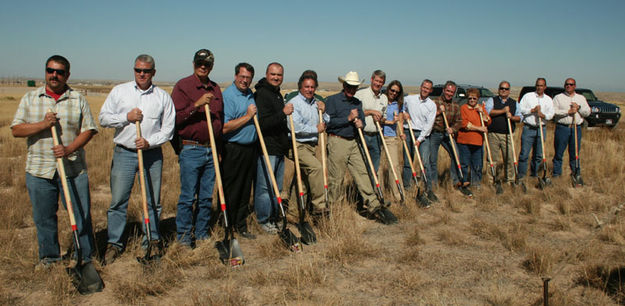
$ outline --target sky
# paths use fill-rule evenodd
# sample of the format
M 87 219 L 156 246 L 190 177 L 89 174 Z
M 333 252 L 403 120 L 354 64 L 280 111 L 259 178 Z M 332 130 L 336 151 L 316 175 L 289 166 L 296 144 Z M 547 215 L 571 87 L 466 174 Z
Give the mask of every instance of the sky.
M 532 85 L 537 77 L 546 77 L 548 85 L 561 86 L 567 77 L 576 77 L 578 87 L 601 91 L 625 91 L 625 0 L 608 1 L 500 1 L 322 1 L 134 1 L 13 1 L 4 1 L 0 13 L 0 77 L 43 78 L 45 60 L 54 53 L 68 57 L 71 64 L 71 80 L 132 80 L 132 64 L 137 54 L 146 53 L 155 57 L 157 71 L 154 80 L 158 82 L 174 82 L 192 73 L 192 60 L 194 52 L 204 47 L 215 53 L 215 64 L 210 78 L 220 83 L 232 81 L 236 63 L 247 62 L 255 67 L 257 80 L 264 76 L 266 65 L 276 60 L 285 66 L 285 81 L 294 82 L 305 69 L 313 69 L 318 73 L 320 81 L 333 82 L 349 71 L 357 71 L 362 79 L 369 79 L 372 71 L 380 68 L 387 73 L 387 81 L 397 79 L 407 86 L 416 86 L 426 77 L 438 84 L 447 80 L 493 88 L 504 78 L 516 86 Z

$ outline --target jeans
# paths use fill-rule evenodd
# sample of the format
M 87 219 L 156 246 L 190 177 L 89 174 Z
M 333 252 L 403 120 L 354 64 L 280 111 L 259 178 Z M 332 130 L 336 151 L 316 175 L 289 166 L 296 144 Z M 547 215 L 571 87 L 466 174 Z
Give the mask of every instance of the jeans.
M 380 161 L 381 152 L 381 148 L 382 144 L 378 134 L 372 135 L 364 134 L 364 138 L 376 173 L 378 172 Z M 365 164 L 369 167 L 368 163 L 365 159 Z
M 540 138 L 540 132 L 537 128 L 533 128 L 527 125 L 524 125 L 521 137 L 521 150 L 518 162 L 519 178 L 520 179 L 525 177 L 527 173 L 528 162 L 530 150 L 533 150 L 532 161 L 530 168 L 530 175 L 534 177 L 537 175 L 537 171 L 540 165 L 543 154 Z M 543 136 L 546 137 L 546 127 L 543 125 Z
M 452 179 L 453 184 L 456 185 L 459 181 L 458 165 L 457 164 L 454 155 L 451 142 L 450 141 L 449 136 L 446 132 L 442 133 L 443 132 L 432 131 L 430 137 L 430 158 L 428 166 L 426 166 L 428 173 L 428 178 L 431 182 L 432 185 L 437 186 L 438 182 L 438 170 L 437 165 L 438 155 L 440 144 L 446 150 L 451 160 L 450 165 L 450 175 Z
M 180 194 L 177 206 L 176 222 L 177 234 L 177 239 L 181 244 L 188 245 L 192 244 L 192 233 L 194 213 L 193 208 L 193 204 L 197 197 L 197 201 L 195 215 L 195 228 L 194 233 L 195 239 L 201 240 L 209 238 L 209 224 L 213 192 L 215 180 L 215 172 L 211 148 L 197 145 L 184 145 L 179 155 L 180 177 Z
M 37 232 L 39 259 L 45 262 L 52 262 L 61 260 L 59 243 L 58 238 L 58 230 L 57 215 L 59 194 L 61 194 L 62 203 L 66 207 L 66 203 L 58 173 L 51 179 L 36 177 L 26 172 L 26 184 L 33 210 L 33 217 Z M 93 232 L 90 211 L 90 198 L 88 177 L 86 172 L 74 177 L 68 177 L 67 181 L 78 233 L 78 237 L 82 253 L 82 260 L 90 263 L 94 250 Z
M 257 163 L 256 180 L 254 190 L 254 207 L 258 223 L 263 224 L 270 222 L 275 222 L 279 217 L 279 205 L 276 197 L 281 195 L 280 194 L 276 195 L 274 191 L 266 163 L 263 155 L 259 155 Z M 284 171 L 284 156 L 268 155 L 269 159 L 278 187 L 279 192 L 282 192 Z
M 574 132 L 573 128 L 564 125 L 556 124 L 555 132 L 554 137 L 554 142 L 555 154 L 553 160 L 553 176 L 560 176 L 562 173 L 562 159 L 564 152 L 568 145 L 569 157 L 569 164 L 572 171 L 574 173 L 576 168 L 575 163 L 575 145 Z M 578 151 L 581 146 L 581 142 L 582 132 L 581 125 L 577 125 L 577 141 Z
M 404 149 L 404 162 L 402 174 L 402 179 L 405 189 L 411 187 L 412 173 L 408 158 Z M 430 137 L 428 136 L 419 146 L 419 152 L 421 156 L 423 165 L 425 167 L 429 164 L 431 152 L 430 151 Z M 408 147 L 409 153 L 412 158 L 414 168 L 416 172 L 420 171 L 419 163 L 414 153 L 414 145 L 411 138 L 409 129 L 404 129 L 404 133 L 406 136 L 406 142 Z M 415 138 L 417 140 L 421 132 L 417 130 L 413 130 Z M 427 184 L 427 188 L 431 189 L 432 185 L 430 180 L 428 178 Z M 428 170 L 426 168 L 426 176 Z
M 482 179 L 483 159 L 483 146 L 474 145 L 466 144 L 458 144 L 458 149 L 460 157 L 461 167 L 465 182 L 471 182 L 471 184 L 475 186 L 479 186 Z
M 111 203 L 107 213 L 108 243 L 116 246 L 119 248 L 123 248 L 122 236 L 125 231 L 128 202 L 138 168 L 137 152 L 117 146 L 115 146 L 111 169 L 110 185 L 112 197 Z M 147 151 L 143 151 L 143 156 L 146 184 L 147 201 L 150 224 L 150 231 L 152 240 L 159 240 L 158 223 L 161 210 L 160 195 L 162 164 L 162 152 L 161 148 L 155 148 Z M 143 246 L 147 245 L 147 236 L 143 240 Z M 143 230 L 145 233 L 145 224 L 142 219 Z M 142 205 L 140 202 L 136 205 Z

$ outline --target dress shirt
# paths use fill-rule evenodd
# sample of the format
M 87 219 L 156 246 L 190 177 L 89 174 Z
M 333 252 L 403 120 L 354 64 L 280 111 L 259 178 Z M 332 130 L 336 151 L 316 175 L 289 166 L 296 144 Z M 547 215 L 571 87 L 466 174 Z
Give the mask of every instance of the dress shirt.
M 342 90 L 340 93 L 327 97 L 326 102 L 326 112 L 329 116 L 330 120 L 327 126 L 327 133 L 350 139 L 354 139 L 357 135 L 356 129 L 353 123 L 348 120 L 348 117 L 352 109 L 358 109 L 358 117 L 366 127 L 364 119 L 364 114 L 361 101 L 354 97 L 348 99 Z
M 97 127 L 91 113 L 89 105 L 85 98 L 80 93 L 69 88 L 55 101 L 52 97 L 46 94 L 45 87 L 41 87 L 24 95 L 22 99 L 10 127 L 25 123 L 36 123 L 42 121 L 49 108 L 57 114 L 59 128 L 55 126 L 61 144 L 66 146 L 73 142 L 80 133 L 90 130 L 97 132 Z M 26 166 L 26 172 L 36 177 L 52 179 L 56 171 L 56 159 L 52 150 L 54 145 L 50 128 L 27 137 L 27 144 L 28 148 Z M 84 148 L 80 148 L 63 159 L 66 175 L 72 177 L 82 173 L 87 169 Z
M 214 97 L 211 101 L 209 106 L 213 130 L 216 140 L 221 138 L 223 115 L 223 101 L 221 89 L 215 82 L 209 80 L 207 85 L 202 84 L 197 75 L 191 75 L 178 81 L 172 91 L 172 98 L 176 112 L 176 129 L 181 139 L 197 141 L 201 143 L 209 143 L 209 137 L 206 122 L 205 106 L 197 108 L 194 104 L 200 97 L 207 93 L 212 93 Z
M 406 96 L 404 99 L 404 103 L 403 112 L 407 112 L 410 116 L 411 124 L 413 129 L 421 131 L 417 141 L 422 142 L 431 134 L 432 128 L 436 117 L 437 105 L 428 97 L 422 100 L 419 94 Z M 404 124 L 404 128 L 408 128 L 408 124 Z
M 356 91 L 355 97 L 359 99 L 362 103 L 363 107 L 363 111 L 370 110 L 374 110 L 379 111 L 383 115 L 388 104 L 388 100 L 387 96 L 380 91 L 377 96 L 370 87 Z M 365 120 L 366 124 L 363 131 L 370 133 L 377 133 L 377 128 L 375 124 L 372 116 L 366 116 Z
M 485 103 L 485 109 L 488 114 L 493 110 L 494 106 L 494 101 L 492 97 L 491 97 L 487 99 Z M 516 102 L 515 114 L 514 112 L 513 116 L 519 116 L 521 120 L 523 120 L 523 116 L 521 112 L 519 102 Z M 505 99 L 507 100 L 505 101 L 502 100 L 502 103 L 505 103 L 509 100 Z
M 573 121 L 573 116 L 568 115 L 568 111 L 570 110 L 571 103 L 574 102 L 580 106 L 578 113 L 574 113 L 575 119 L 575 124 L 579 125 L 583 123 L 583 117 L 587 117 L 591 114 L 591 110 L 587 102 L 586 98 L 582 95 L 574 93 L 572 97 L 564 93 L 557 94 L 553 100 L 554 108 L 554 120 L 559 124 L 570 125 Z
M 172 139 L 175 122 L 175 110 L 172 99 L 166 91 L 152 84 L 147 90 L 141 90 L 137 85 L 135 81 L 131 81 L 115 86 L 110 92 L 101 109 L 99 116 L 100 124 L 104 127 L 108 127 L 115 128 L 114 143 L 128 148 L 135 148 L 136 132 L 135 124 L 127 121 L 127 113 L 134 108 L 138 108 L 142 111 L 143 119 L 140 124 L 141 128 L 142 137 L 148 141 L 150 148 L 158 147 Z
M 397 101 L 393 101 L 388 104 L 386 108 L 386 117 L 385 115 L 386 120 L 391 121 L 394 119 L 394 115 L 396 112 L 399 116 L 398 102 Z M 394 124 L 384 124 L 383 127 L 383 135 L 386 136 L 393 137 L 397 136 L 396 131 L 397 124 L 396 123 Z
M 255 104 L 254 97 L 252 91 L 248 88 L 245 93 L 241 92 L 233 83 L 223 92 L 224 104 L 224 124 L 230 121 L 244 116 L 247 112 L 248 105 Z M 224 139 L 228 142 L 242 144 L 251 144 L 257 140 L 257 135 L 253 119 L 251 119 L 238 129 L 231 131 L 228 133 L 223 135 Z
M 523 116 L 523 123 L 537 128 L 538 123 L 538 119 L 536 113 L 531 113 L 531 109 L 538 105 L 542 106 L 541 107 L 541 112 L 546 116 L 542 120 L 544 126 L 547 121 L 552 119 L 554 115 L 553 101 L 548 95 L 544 94 L 542 96 L 538 96 L 535 92 L 529 92 L 523 96 L 520 102 L 520 106 L 521 112 Z
M 319 123 L 319 118 L 317 104 L 317 100 L 313 97 L 312 99 L 308 100 L 300 93 L 288 102 L 293 104 L 294 110 L 292 114 L 292 117 L 294 124 L 296 139 L 299 142 L 317 142 L 319 133 L 317 127 Z M 328 122 L 330 118 L 328 114 L 324 113 L 323 118 L 324 122 Z

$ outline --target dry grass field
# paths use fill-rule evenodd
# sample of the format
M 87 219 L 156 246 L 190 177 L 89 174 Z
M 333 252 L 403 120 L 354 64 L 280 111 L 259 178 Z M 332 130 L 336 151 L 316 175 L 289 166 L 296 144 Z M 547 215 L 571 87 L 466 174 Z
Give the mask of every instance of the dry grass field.
M 0 91 L 0 158 L 3 164 L 0 177 L 0 304 L 155 304 L 206 305 L 271 304 L 385 304 L 540 305 L 543 301 L 543 277 L 549 277 L 550 301 L 551 305 L 604 305 L 625 303 L 625 220 L 621 209 L 625 203 L 625 159 L 625 129 L 622 124 L 613 130 L 596 128 L 584 131 L 581 155 L 585 187 L 573 189 L 568 176 L 554 181 L 553 186 L 543 191 L 530 187 L 527 193 L 508 188 L 498 197 L 486 181 L 470 201 L 446 183 L 437 191 L 440 201 L 427 210 L 418 208 L 413 200 L 408 200 L 404 208 L 395 202 L 391 208 L 400 219 L 400 224 L 387 226 L 365 219 L 357 214 L 353 203 L 332 203 L 333 219 L 316 228 L 319 243 L 304 247 L 303 253 L 294 254 L 282 247 L 278 237 L 264 234 L 251 217 L 251 230 L 259 236 L 255 241 L 238 239 L 248 262 L 238 270 L 221 265 L 214 243 L 222 238 L 223 230 L 216 226 L 212 239 L 191 250 L 183 248 L 171 239 L 179 189 L 179 175 L 177 159 L 169 145 L 164 146 L 163 205 L 162 225 L 169 242 L 165 255 L 159 265 L 145 268 L 134 259 L 142 254 L 135 229 L 129 229 L 129 243 L 126 251 L 118 261 L 106 267 L 97 266 L 106 285 L 103 292 L 87 296 L 78 295 L 65 271 L 67 261 L 49 271 L 34 270 L 37 260 L 36 236 L 24 176 L 26 140 L 13 138 L 9 126 L 19 101 L 27 89 L 2 87 Z M 97 242 L 101 253 L 106 242 L 106 211 L 110 202 L 109 175 L 112 153 L 112 129 L 102 129 L 86 147 L 92 196 L 92 211 Z M 64 252 L 72 247 L 67 213 L 62 209 L 58 212 L 61 243 Z M 87 97 L 93 114 L 97 116 L 107 92 L 89 89 Z M 130 204 L 129 218 L 136 226 L 140 217 L 140 197 L 136 184 Z M 598 93 L 599 97 L 625 106 L 625 93 Z M 439 172 L 448 180 L 449 159 L 441 148 Z M 553 126 L 547 136 L 547 155 L 553 157 Z M 414 191 L 408 191 L 408 199 L 414 199 Z M 517 149 L 521 137 L 517 134 Z

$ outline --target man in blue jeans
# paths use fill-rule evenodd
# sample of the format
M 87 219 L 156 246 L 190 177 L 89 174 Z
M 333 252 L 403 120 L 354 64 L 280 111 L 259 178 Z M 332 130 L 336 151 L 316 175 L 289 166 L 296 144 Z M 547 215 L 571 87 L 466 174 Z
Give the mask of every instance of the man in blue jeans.
M 180 194 L 177 206 L 176 222 L 177 240 L 184 246 L 193 247 L 196 240 L 205 240 L 209 238 L 209 225 L 215 178 L 214 164 L 207 123 L 205 104 L 209 105 L 211 121 L 216 142 L 220 142 L 223 123 L 223 100 L 221 90 L 218 84 L 208 78 L 214 63 L 214 57 L 212 52 L 206 49 L 201 49 L 196 52 L 193 59 L 193 74 L 178 81 L 172 90 L 172 98 L 176 111 L 176 129 L 181 149 L 179 155 L 180 177 Z M 193 204 L 197 196 L 197 204 L 195 210 L 195 224 L 193 224 L 194 214 Z
M 111 170 L 110 182 L 112 197 L 110 207 L 107 212 L 108 222 L 108 244 L 103 263 L 110 264 L 119 256 L 124 247 L 122 236 L 125 231 L 128 202 L 138 168 L 138 149 L 142 150 L 145 173 L 148 208 L 152 241 L 148 241 L 144 238 L 143 246 L 147 247 L 148 243 L 157 247 L 161 252 L 160 236 L 158 230 L 158 224 L 161 208 L 160 195 L 162 164 L 162 156 L 161 145 L 172 139 L 175 122 L 175 109 L 171 98 L 167 92 L 152 83 L 152 79 L 156 72 L 154 59 L 150 55 L 142 54 L 135 59 L 134 66 L 134 72 L 135 80 L 118 85 L 113 88 L 104 103 L 99 115 L 100 124 L 104 127 L 116 128 L 113 140 L 115 144 Z M 140 122 L 142 137 L 137 138 L 135 123 Z
M 40 265 L 46 267 L 61 260 L 57 223 L 58 198 L 62 187 L 60 179 L 67 179 L 81 248 L 83 262 L 90 262 L 94 249 L 93 234 L 90 211 L 90 198 L 84 147 L 97 131 L 97 127 L 91 113 L 89 105 L 84 97 L 66 85 L 70 72 L 70 65 L 68 59 L 55 54 L 46 61 L 45 86 L 29 92 L 21 100 L 11 126 L 13 137 L 27 137 L 28 149 L 26 167 L 26 184 L 33 208 L 33 217 L 37 232 Z M 67 178 L 60 178 L 56 166 L 56 158 L 62 158 Z M 60 144 L 54 147 L 51 128 L 56 128 L 60 139 Z M 67 205 L 64 196 L 60 196 L 64 205 Z

